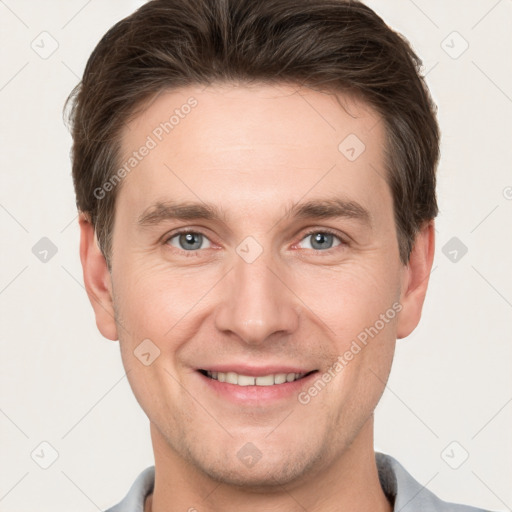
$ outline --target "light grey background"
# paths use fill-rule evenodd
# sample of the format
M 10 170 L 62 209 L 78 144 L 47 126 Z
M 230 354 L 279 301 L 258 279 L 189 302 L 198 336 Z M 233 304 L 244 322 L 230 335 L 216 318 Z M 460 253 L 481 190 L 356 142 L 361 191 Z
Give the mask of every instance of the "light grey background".
M 91 306 L 84 291 L 78 251 L 79 236 L 69 160 L 71 138 L 60 117 L 64 100 L 80 77 L 89 54 L 106 30 L 143 3 L 134 1 L 65 0 L 0 0 L 0 48 L 1 168 L 0 222 L 2 229 L 0 304 L 2 323 L 0 346 L 0 511 L 101 511 L 121 499 L 141 470 L 153 462 L 147 420 L 132 395 L 122 367 L 117 343 L 103 339 L 97 330 Z M 512 248 L 512 73 L 510 69 L 512 0 L 392 0 L 368 2 L 391 26 L 405 34 L 423 59 L 429 85 L 437 102 L 443 139 L 438 191 L 441 212 L 437 220 L 437 245 L 433 272 L 420 327 L 407 339 L 399 341 L 390 381 L 376 412 L 376 449 L 392 454 L 423 484 L 444 499 L 499 510 L 512 510 L 512 382 L 511 361 L 512 273 L 510 267 Z M 58 248 L 54 256 L 36 245 L 45 236 Z

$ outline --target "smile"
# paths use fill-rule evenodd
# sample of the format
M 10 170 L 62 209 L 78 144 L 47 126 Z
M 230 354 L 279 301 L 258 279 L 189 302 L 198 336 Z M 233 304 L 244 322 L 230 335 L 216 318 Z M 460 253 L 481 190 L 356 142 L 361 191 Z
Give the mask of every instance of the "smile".
M 299 380 L 308 375 L 315 372 L 316 370 L 306 373 L 285 373 L 271 374 L 257 377 L 239 374 L 232 372 L 214 372 L 203 370 L 198 370 L 204 375 L 214 380 L 240 386 L 270 386 L 292 382 Z

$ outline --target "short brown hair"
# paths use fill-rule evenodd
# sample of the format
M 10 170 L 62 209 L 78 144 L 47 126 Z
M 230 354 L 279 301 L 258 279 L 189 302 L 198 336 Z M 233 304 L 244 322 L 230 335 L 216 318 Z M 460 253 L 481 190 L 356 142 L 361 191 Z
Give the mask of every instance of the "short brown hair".
M 144 102 L 160 92 L 192 85 L 237 81 L 271 83 L 291 83 L 315 89 L 356 94 L 375 109 L 383 118 L 386 130 L 387 180 L 393 196 L 394 212 L 401 261 L 406 265 L 419 228 L 438 214 L 435 173 L 439 156 L 439 130 L 436 118 L 436 108 L 420 73 L 421 61 L 404 38 L 389 28 L 378 15 L 362 3 L 350 0 L 152 0 L 112 27 L 99 42 L 89 58 L 81 81 L 71 93 L 66 103 L 71 103 L 69 114 L 73 135 L 72 170 L 78 210 L 88 214 L 95 229 L 102 252 L 109 264 L 117 187 L 99 200 L 95 191 L 111 178 L 117 169 L 122 128 Z

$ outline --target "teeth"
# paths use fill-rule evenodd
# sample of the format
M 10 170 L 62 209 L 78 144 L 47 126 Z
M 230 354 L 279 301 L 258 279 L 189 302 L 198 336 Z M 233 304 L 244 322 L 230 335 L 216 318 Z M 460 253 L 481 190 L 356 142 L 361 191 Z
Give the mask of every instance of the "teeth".
M 275 384 L 282 384 L 286 382 L 291 382 L 299 379 L 303 377 L 306 373 L 285 373 L 254 377 L 252 376 L 241 375 L 234 372 L 214 372 L 206 371 L 207 375 L 213 379 L 220 382 L 224 382 L 241 386 L 271 386 Z
M 277 384 L 281 384 L 285 382 L 287 382 L 287 375 L 285 374 L 278 374 L 274 376 L 274 383 Z M 289 374 L 293 376 L 295 374 Z M 293 378 L 292 376 L 292 380 L 294 380 Z

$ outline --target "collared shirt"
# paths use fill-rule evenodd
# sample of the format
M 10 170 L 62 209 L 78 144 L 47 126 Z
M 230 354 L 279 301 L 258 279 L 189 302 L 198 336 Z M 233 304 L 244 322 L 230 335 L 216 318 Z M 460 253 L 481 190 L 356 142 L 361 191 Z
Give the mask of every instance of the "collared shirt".
M 379 478 L 382 488 L 388 499 L 393 505 L 393 512 L 490 512 L 483 509 L 465 505 L 452 503 L 441 500 L 412 477 L 398 461 L 389 455 L 377 452 L 376 457 Z M 145 469 L 136 479 L 125 498 L 115 506 L 105 512 L 143 512 L 145 499 L 153 490 L 154 482 L 154 465 Z

